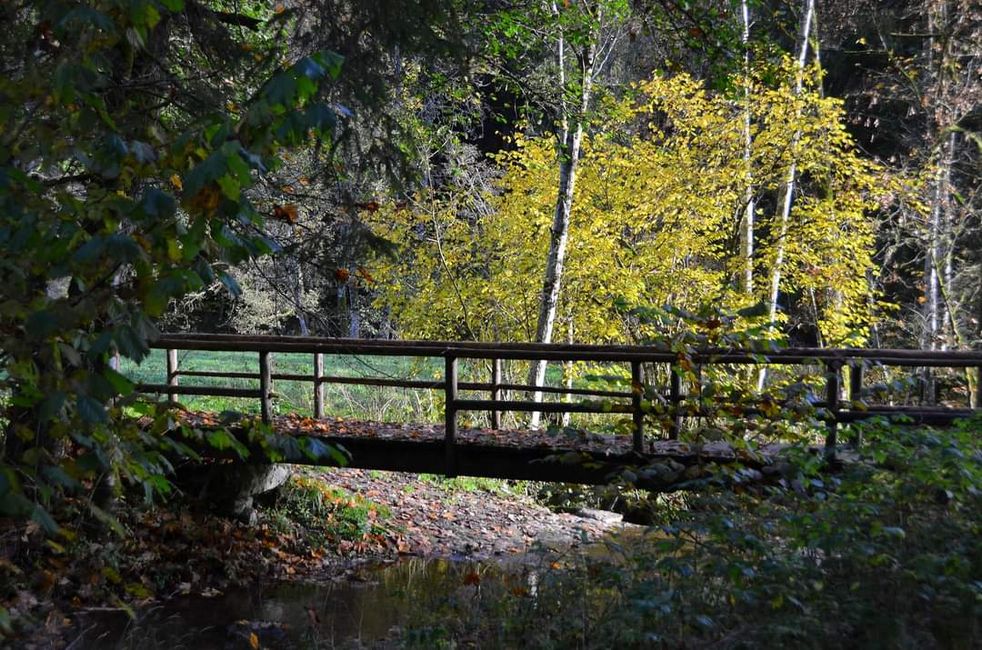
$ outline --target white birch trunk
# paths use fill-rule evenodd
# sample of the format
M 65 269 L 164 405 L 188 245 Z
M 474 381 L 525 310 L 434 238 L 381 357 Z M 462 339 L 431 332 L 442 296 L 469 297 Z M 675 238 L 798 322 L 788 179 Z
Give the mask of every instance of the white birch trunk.
M 938 154 L 925 239 L 923 275 L 924 292 L 922 348 L 933 350 L 938 348 L 940 337 L 940 295 L 939 258 L 942 222 L 946 189 L 945 172 L 947 165 L 946 146 L 942 140 Z M 935 54 L 938 43 L 934 35 L 943 20 L 944 3 L 930 2 L 927 9 L 927 32 L 932 35 L 928 40 L 927 66 L 928 74 L 933 76 L 934 85 L 932 94 L 936 100 L 929 110 L 930 125 L 939 137 L 943 123 L 938 98 L 943 96 L 944 75 L 937 67 L 938 63 Z M 935 402 L 935 383 L 932 369 L 924 368 L 924 400 L 928 405 Z
M 744 47 L 744 73 L 745 77 L 744 92 L 743 130 L 744 146 L 743 158 L 745 167 L 746 183 L 743 209 L 740 248 L 742 267 L 741 290 L 748 295 L 753 293 L 754 269 L 754 226 L 755 208 L 752 163 L 752 135 L 751 128 L 752 118 L 750 102 L 750 54 L 748 49 L 750 33 L 750 14 L 747 0 L 741 0 L 742 30 L 742 43 Z
M 595 38 L 587 47 L 582 60 L 580 97 L 574 114 L 570 116 L 565 106 L 565 98 L 561 110 L 560 155 L 558 191 L 540 299 L 535 342 L 550 343 L 552 339 L 564 268 L 576 176 L 585 120 L 591 95 L 596 49 Z M 543 359 L 532 363 L 530 369 L 529 384 L 537 388 L 544 383 L 547 364 Z M 565 68 L 565 40 L 560 33 L 558 50 L 561 89 L 566 87 Z M 533 412 L 530 416 L 529 427 L 534 430 L 540 426 L 541 412 Z M 532 400 L 539 402 L 542 398 L 541 391 L 534 391 Z M 553 12 L 559 9 L 553 4 Z
M 800 130 L 795 130 L 790 149 L 792 157 L 778 200 L 778 228 L 775 258 L 771 273 L 768 300 L 768 309 L 769 323 L 773 325 L 776 317 L 785 252 L 785 241 L 787 234 L 796 180 L 797 166 L 794 156 L 801 136 Z M 815 0 L 804 0 L 804 13 L 801 20 L 798 48 L 796 59 L 796 73 L 794 97 L 798 97 L 802 91 L 804 70 L 808 52 L 810 31 L 815 9 Z M 762 369 L 758 376 L 758 391 L 762 390 L 766 379 L 766 369 Z

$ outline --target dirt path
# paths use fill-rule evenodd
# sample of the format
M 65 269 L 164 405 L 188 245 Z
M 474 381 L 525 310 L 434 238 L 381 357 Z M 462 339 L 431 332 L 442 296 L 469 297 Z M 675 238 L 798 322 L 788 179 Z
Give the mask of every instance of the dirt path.
M 584 511 L 578 514 L 554 513 L 524 496 L 499 490 L 481 489 L 465 479 L 451 482 L 401 473 L 345 469 L 319 473 L 331 484 L 360 495 L 388 509 L 392 514 L 386 525 L 391 530 L 393 550 L 398 554 L 481 559 L 526 552 L 538 546 L 560 549 L 598 540 L 607 532 L 624 526 L 619 515 L 598 511 Z

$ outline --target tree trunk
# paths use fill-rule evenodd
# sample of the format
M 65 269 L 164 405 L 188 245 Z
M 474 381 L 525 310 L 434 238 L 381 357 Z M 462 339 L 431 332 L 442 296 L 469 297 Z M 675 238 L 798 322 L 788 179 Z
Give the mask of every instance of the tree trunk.
M 946 140 L 941 139 L 943 130 L 947 124 L 946 116 L 942 114 L 941 98 L 945 96 L 945 76 L 941 68 L 945 64 L 944 45 L 935 35 L 945 20 L 945 3 L 929 2 L 927 9 L 927 33 L 931 35 L 927 42 L 927 73 L 934 84 L 927 95 L 934 99 L 928 110 L 930 128 L 935 129 L 932 135 L 940 141 L 931 196 L 930 209 L 924 243 L 923 283 L 924 287 L 922 348 L 936 350 L 942 343 L 942 330 L 944 326 L 941 299 L 941 272 L 943 252 L 942 239 L 948 189 L 947 185 L 950 164 Z M 934 404 L 936 396 L 935 378 L 931 368 L 923 368 L 923 401 L 928 404 Z
M 749 50 L 750 20 L 749 8 L 747 0 L 741 0 L 742 26 L 742 43 L 744 47 L 744 71 L 745 79 L 743 92 L 744 106 L 743 117 L 744 161 L 746 181 L 740 237 L 740 255 L 742 267 L 740 286 L 741 291 L 749 296 L 753 293 L 754 259 L 754 227 L 755 207 L 752 166 L 752 136 L 751 129 L 752 117 L 750 103 L 750 54 Z
M 550 232 L 550 241 L 540 299 L 535 341 L 542 343 L 551 343 L 563 275 L 576 176 L 586 115 L 590 100 L 596 50 L 596 39 L 592 38 L 581 58 L 581 84 L 579 101 L 574 114 L 570 117 L 563 101 L 561 112 L 559 159 L 559 181 L 553 222 Z M 530 369 L 529 384 L 538 388 L 544 383 L 547 361 L 539 360 L 532 363 Z M 561 32 L 558 44 L 558 55 L 560 74 L 560 87 L 564 89 L 566 85 L 565 71 L 565 41 Z M 529 428 L 538 429 L 541 413 L 532 412 L 530 418 Z M 542 393 L 536 390 L 533 395 L 534 401 L 541 401 Z M 557 8 L 553 4 L 553 11 L 558 12 Z
M 302 263 L 298 255 L 294 257 L 295 269 L 295 281 L 293 294 L 294 310 L 298 323 L 299 333 L 303 336 L 309 336 L 310 333 L 303 302 L 304 286 L 304 280 Z
M 776 239 L 776 254 L 771 273 L 768 301 L 768 316 L 770 325 L 775 324 L 785 250 L 785 239 L 787 234 L 796 180 L 797 166 L 794 156 L 801 136 L 800 130 L 795 130 L 790 149 L 792 157 L 779 197 L 778 233 Z M 801 20 L 798 48 L 796 59 L 796 74 L 794 96 L 797 97 L 802 92 L 804 70 L 808 51 L 811 26 L 815 8 L 815 0 L 804 0 L 804 13 Z M 762 368 L 758 376 L 758 390 L 762 390 L 766 379 L 766 369 Z

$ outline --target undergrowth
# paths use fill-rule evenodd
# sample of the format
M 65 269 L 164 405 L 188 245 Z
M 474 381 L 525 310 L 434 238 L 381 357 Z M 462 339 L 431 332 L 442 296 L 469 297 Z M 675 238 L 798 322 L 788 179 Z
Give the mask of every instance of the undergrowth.
M 862 462 L 848 464 L 835 473 L 822 472 L 810 453 L 802 452 L 796 474 L 763 492 L 716 491 L 690 495 L 685 508 L 677 508 L 637 539 L 610 542 L 606 550 L 528 576 L 522 588 L 489 581 L 465 597 L 450 584 L 421 605 L 399 642 L 407 647 L 451 647 L 474 642 L 483 647 L 589 648 L 694 647 L 746 648 L 765 647 L 973 648 L 982 640 L 982 451 L 979 446 L 982 418 L 943 431 L 877 421 L 864 425 Z
M 267 518 L 274 530 L 284 534 L 291 534 L 303 538 L 312 548 L 333 547 L 342 542 L 359 543 L 368 539 L 381 537 L 385 532 L 384 521 L 391 516 L 389 510 L 362 497 L 331 486 L 321 478 L 296 473 L 276 492 L 272 506 L 267 514 Z

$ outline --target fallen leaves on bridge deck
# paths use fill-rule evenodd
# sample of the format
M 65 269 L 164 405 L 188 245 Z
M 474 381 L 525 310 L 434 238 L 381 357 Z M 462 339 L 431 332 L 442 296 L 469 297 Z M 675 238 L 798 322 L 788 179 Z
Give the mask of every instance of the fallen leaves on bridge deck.
M 457 432 L 456 441 L 458 445 L 519 449 L 551 450 L 557 452 L 583 452 L 602 457 L 620 457 L 632 455 L 633 450 L 631 437 L 627 435 L 601 434 L 577 429 L 499 429 L 460 427 Z M 283 415 L 272 418 L 272 426 L 279 434 L 384 441 L 442 443 L 445 436 L 445 426 L 437 424 L 404 424 L 337 418 L 317 419 L 295 415 Z M 780 445 L 765 446 L 757 453 L 735 448 L 725 441 L 714 441 L 697 444 L 675 440 L 649 439 L 645 441 L 644 455 L 654 458 L 697 459 L 707 462 L 731 462 L 740 459 L 764 464 L 779 451 Z M 189 425 L 208 428 L 235 424 L 213 413 L 186 412 L 182 419 Z

